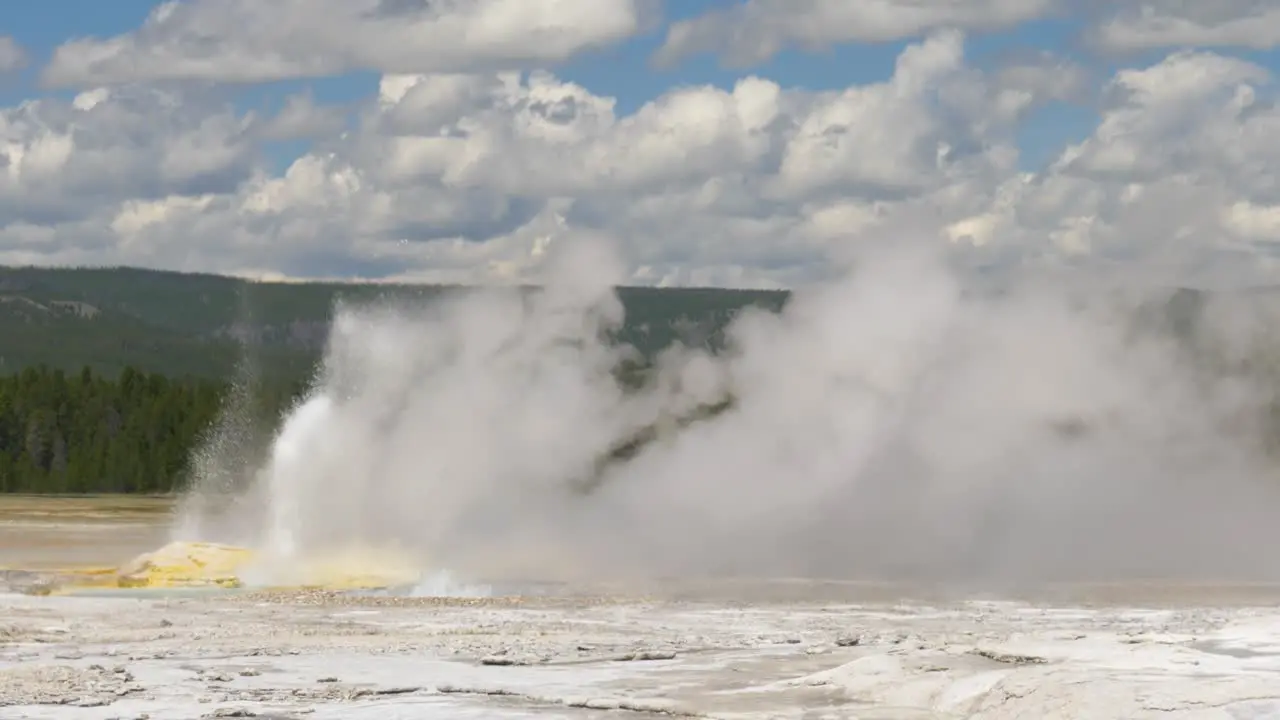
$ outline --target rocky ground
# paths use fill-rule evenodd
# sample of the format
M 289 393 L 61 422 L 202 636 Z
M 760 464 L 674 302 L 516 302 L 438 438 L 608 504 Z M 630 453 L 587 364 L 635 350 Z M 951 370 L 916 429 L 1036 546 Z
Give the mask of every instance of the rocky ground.
M 1280 587 L 1119 585 L 1042 589 L 1018 602 L 977 601 L 887 585 L 798 582 L 669 584 L 645 588 L 539 586 L 524 598 L 446 599 L 355 596 L 328 592 L 247 594 L 229 591 L 115 590 L 59 597 L 60 567 L 110 567 L 166 542 L 166 505 L 120 508 L 118 499 L 0 499 L 0 720 L 190 720 L 207 717 L 307 718 L 345 720 L 553 718 L 912 719 L 935 718 L 1129 720 L 1164 718 L 1255 720 L 1280 717 Z
M 790 585 L 774 592 L 667 593 L 668 600 L 589 597 L 455 600 L 346 596 L 330 593 L 169 595 L 140 593 L 81 597 L 0 595 L 0 718 L 79 720 L 233 717 L 284 718 L 612 718 L 635 717 L 758 718 L 940 718 L 1223 719 L 1280 718 L 1280 609 L 1267 608 L 1263 593 L 1146 591 L 1123 605 L 1099 591 L 1094 602 L 892 601 L 884 591 L 816 592 Z

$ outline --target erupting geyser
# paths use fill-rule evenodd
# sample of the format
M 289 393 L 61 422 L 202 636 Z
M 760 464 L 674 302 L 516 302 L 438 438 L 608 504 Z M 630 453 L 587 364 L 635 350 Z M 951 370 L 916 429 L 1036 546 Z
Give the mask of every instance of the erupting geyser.
M 320 434 L 331 419 L 332 402 L 325 395 L 316 395 L 303 402 L 284 422 L 274 445 L 267 469 L 268 499 L 270 511 L 266 549 L 275 558 L 285 561 L 295 558 L 298 550 L 298 540 L 305 519 L 299 506 L 299 499 L 309 491 L 308 482 L 324 465 L 317 458 L 324 450 L 323 439 Z
M 605 578 L 707 573 L 977 581 L 1097 580 L 1139 576 L 1187 579 L 1276 579 L 1273 548 L 1280 537 L 1280 481 L 1265 447 L 1276 379 L 1258 370 L 1256 330 L 1269 324 L 1264 309 L 1226 297 L 1210 304 L 1193 335 L 1176 335 L 1103 286 L 1066 285 L 1043 279 L 976 293 L 940 259 L 913 247 L 868 255 L 848 279 L 796 293 L 784 313 L 745 312 L 729 328 L 730 348 L 717 357 L 696 348 L 673 348 L 658 358 L 651 383 L 637 392 L 623 391 L 612 372 L 625 353 L 606 337 L 623 319 L 612 286 L 622 279 L 616 259 L 601 245 L 586 243 L 558 250 L 543 290 L 490 289 L 459 293 L 427 305 L 339 309 L 324 366 L 310 397 L 287 418 L 255 488 L 265 508 L 259 549 L 279 559 L 327 557 L 353 547 L 400 553 L 422 572 L 449 570 L 471 580 Z M 633 436 L 648 438 L 620 457 L 612 451 Z M 718 410 L 691 423 L 680 420 L 707 406 Z

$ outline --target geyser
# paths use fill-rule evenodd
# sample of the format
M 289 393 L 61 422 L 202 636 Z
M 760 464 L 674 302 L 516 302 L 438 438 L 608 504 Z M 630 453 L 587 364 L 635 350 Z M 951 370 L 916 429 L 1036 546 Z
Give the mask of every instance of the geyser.
M 300 512 L 299 499 L 309 493 L 308 481 L 317 476 L 317 456 L 323 454 L 327 446 L 320 444 L 320 433 L 331 418 L 332 404 L 327 396 L 318 394 L 303 403 L 286 419 L 274 444 L 270 462 L 266 470 L 270 516 L 266 548 L 273 556 L 286 561 L 295 558 L 298 550 L 297 539 L 303 529 L 304 517 Z
M 284 422 L 271 456 L 250 492 L 265 507 L 255 543 L 277 557 L 320 556 L 353 547 L 395 547 L 426 571 L 448 569 L 469 579 L 608 579 L 717 574 L 998 582 L 1132 578 L 1270 580 L 1280 574 L 1273 549 L 1280 538 L 1280 479 L 1265 444 L 1273 392 L 1253 331 L 1266 325 L 1252 301 L 1214 300 L 1191 335 L 1143 320 L 1137 304 L 1107 286 L 1039 278 L 977 293 L 938 256 L 909 246 L 868 255 L 841 281 L 798 291 L 782 314 L 746 311 L 729 327 L 729 350 L 714 356 L 696 348 L 673 347 L 658 358 L 651 383 L 637 392 L 624 391 L 611 372 L 626 354 L 606 337 L 624 319 L 613 291 L 619 265 L 605 246 L 587 242 L 558 249 L 541 292 L 481 288 L 423 305 L 339 308 L 323 366 L 311 394 Z M 621 458 L 609 454 L 632 437 L 646 437 Z

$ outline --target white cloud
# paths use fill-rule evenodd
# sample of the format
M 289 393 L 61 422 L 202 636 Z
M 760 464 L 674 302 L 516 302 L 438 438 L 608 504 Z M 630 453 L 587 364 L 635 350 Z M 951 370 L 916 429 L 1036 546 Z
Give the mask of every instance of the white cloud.
M 1224 47 L 1237 46 L 1266 51 L 1280 45 L 1280 3 L 1272 0 L 1126 0 L 1111 4 L 1117 11 L 1100 24 L 1095 32 L 1095 39 L 1108 48 L 1119 50 L 1136 50 L 1169 47 Z
M 1223 221 L 1226 227 L 1238 236 L 1248 239 L 1275 242 L 1280 241 L 1280 203 L 1261 205 L 1246 201 L 1238 201 L 1225 208 Z
M 1017 156 L 1011 138 L 1016 118 L 1040 98 L 1033 89 L 1009 90 L 963 65 L 961 36 L 946 32 L 906 51 L 890 81 L 826 94 L 789 90 L 763 79 L 743 78 L 730 90 L 694 86 L 671 91 L 628 116 L 617 116 L 613 101 L 546 74 L 389 76 L 357 133 L 330 154 L 313 154 L 299 160 L 283 177 L 262 180 L 245 189 L 244 209 L 271 229 L 273 248 L 347 247 L 367 257 L 441 263 L 444 248 L 473 257 L 486 273 L 493 248 L 505 248 L 512 266 L 521 266 L 543 237 L 556 234 L 560 217 L 571 225 L 621 237 L 644 281 L 695 283 L 760 280 L 796 280 L 822 266 L 823 247 L 855 225 L 878 223 L 886 210 L 929 200 L 944 209 L 981 201 L 986 185 L 1008 173 Z
M 1148 67 L 1122 69 L 1103 87 L 1100 124 L 1039 173 L 1019 167 L 1017 137 L 1024 118 L 1044 102 L 1090 98 L 1089 77 L 1071 63 L 1045 55 L 983 71 L 965 63 L 961 34 L 942 30 L 902 51 L 890 79 L 819 93 L 746 76 L 730 87 L 676 87 L 632 112 L 622 112 L 617 101 L 545 72 L 388 73 L 348 124 L 346 107 L 318 106 L 308 94 L 292 98 L 273 116 L 237 112 L 208 92 L 132 85 L 88 90 L 69 100 L 43 99 L 0 111 L 0 261 L 136 263 L 180 268 L 316 276 L 401 277 L 448 281 L 519 280 L 535 275 L 549 246 L 582 232 L 615 238 L 628 256 L 632 282 L 666 284 L 794 285 L 831 271 L 849 245 L 933 233 L 981 262 L 1148 261 L 1207 268 L 1210 255 L 1254 268 L 1280 242 L 1280 118 L 1269 73 L 1259 66 L 1211 52 L 1177 52 Z M 279 173 L 262 160 L 263 142 L 294 137 L 317 138 L 311 150 Z
M 692 55 L 706 53 L 717 55 L 726 66 L 749 66 L 764 62 L 788 47 L 816 52 L 845 42 L 881 42 L 918 37 L 943 28 L 988 32 L 1009 29 L 1030 21 L 1054 17 L 1082 7 L 1063 0 L 953 0 L 930 2 L 919 0 L 744 0 L 693 18 L 672 23 L 654 59 L 659 66 L 671 66 Z M 1089 33 L 1098 45 L 1114 50 L 1191 47 L 1246 47 L 1264 51 L 1280 45 L 1280 3 L 1272 0 L 1116 0 L 1100 4 L 1105 10 L 1101 20 Z
M 715 10 L 698 17 L 673 23 L 654 59 L 659 65 L 670 65 L 692 54 L 713 52 L 730 65 L 749 65 L 766 61 L 785 48 L 794 46 L 814 50 L 849 41 L 878 42 L 915 37 L 942 28 L 985 30 L 1007 28 L 1049 14 L 1056 6 L 1055 0 L 951 0 L 947 2 L 923 2 L 916 0 L 747 0 L 726 10 Z
M 466 71 L 562 61 L 580 52 L 618 42 L 638 32 L 650 20 L 650 0 L 271 0 L 195 0 L 160 4 L 138 31 L 105 39 L 81 38 L 60 45 L 43 74 L 44 82 L 57 87 L 113 84 L 146 80 L 200 79 L 233 82 L 254 82 L 301 77 L 319 77 L 354 70 L 373 70 L 398 73 Z
M 992 179 L 1006 174 L 1016 155 L 1010 139 L 1014 122 L 1041 91 L 1007 87 L 963 65 L 961 36 L 946 32 L 904 52 L 892 80 L 825 94 L 786 89 L 766 80 L 745 77 L 729 90 L 698 86 L 673 90 L 627 116 L 617 115 L 614 101 L 545 73 L 387 75 L 356 130 L 344 139 L 332 138 L 275 177 L 254 169 L 250 142 L 306 123 L 281 120 L 315 110 L 301 98 L 274 119 L 258 120 L 141 90 L 89 90 L 67 105 L 46 101 L 14 110 L 14 147 L 20 150 L 12 193 L 43 187 L 45 197 L 64 198 L 76 214 L 44 223 L 83 243 L 80 253 L 106 252 L 105 237 L 115 237 L 112 252 L 182 265 L 213 263 L 219 267 L 279 267 L 291 273 L 402 272 L 463 278 L 518 275 L 534 266 L 546 239 L 584 228 L 621 237 L 643 282 L 691 283 L 797 281 L 823 264 L 823 248 L 857 225 L 879 224 L 892 207 L 935 200 L 942 208 L 979 203 Z M 134 153 L 154 161 L 119 160 L 120 178 L 93 180 L 93 170 L 113 163 L 86 163 L 92 148 L 78 138 L 103 132 L 99 146 L 124 150 L 130 129 L 144 122 L 141 110 L 167 119 Z M 220 168 L 229 182 L 219 187 L 183 186 L 179 167 L 203 177 Z M 78 202 L 73 189 L 91 182 L 93 203 Z M 77 222 L 99 225 L 88 233 Z
M 1280 135 L 1280 117 L 1268 72 L 1259 66 L 1207 52 L 1178 52 L 1151 67 L 1118 71 L 1108 87 L 1109 102 L 1095 131 L 1082 142 L 1067 147 L 1053 165 L 1038 176 L 1008 181 L 1005 188 L 1017 198 L 996 215 L 1007 247 L 1025 254 L 1042 238 L 1048 238 L 1056 251 L 1119 259 L 1141 259 L 1189 267 L 1204 263 L 1210 253 L 1235 254 L 1247 272 L 1266 247 L 1250 248 L 1252 243 L 1274 244 L 1280 237 L 1274 210 L 1280 203 L 1280 152 L 1272 139 Z
M 344 108 L 317 106 L 309 93 L 288 96 L 281 110 L 262 126 L 261 132 L 264 138 L 274 140 L 314 139 L 328 137 L 339 134 L 346 125 Z
M 123 198 L 150 198 L 172 194 L 230 193 L 248 176 L 254 157 L 249 135 L 252 119 L 236 115 L 229 107 L 193 93 L 182 95 L 134 86 L 86 91 L 67 101 L 50 98 L 28 102 L 0 111 L 0 207 L 9 221 L 50 222 L 80 215 Z
M 1007 62 L 998 71 L 998 81 L 1002 87 L 1018 96 L 1043 97 L 1064 101 L 1077 101 L 1088 97 L 1091 91 L 1087 74 L 1078 64 L 1045 51 L 1018 62 Z
M 0 35 L 0 74 L 12 72 L 24 68 L 27 63 L 27 55 L 20 45 L 11 37 Z

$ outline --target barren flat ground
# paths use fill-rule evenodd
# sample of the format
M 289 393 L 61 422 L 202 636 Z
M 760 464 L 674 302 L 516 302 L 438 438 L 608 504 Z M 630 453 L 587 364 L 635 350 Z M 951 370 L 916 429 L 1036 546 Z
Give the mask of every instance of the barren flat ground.
M 115 496 L 55 497 L 0 495 L 0 568 L 98 567 L 115 565 L 128 558 L 155 548 L 166 542 L 173 501 L 167 498 Z
M 0 593 L 0 718 L 63 719 L 247 717 L 270 718 L 622 718 L 629 717 L 918 719 L 922 718 L 1255 719 L 1280 717 L 1280 588 L 1261 586 L 1143 584 L 1056 588 L 1013 599 L 946 597 L 914 589 L 877 585 L 794 581 L 710 582 L 648 588 L 646 593 L 566 591 L 563 596 L 462 599 L 357 596 L 316 592 L 277 594 L 116 591 L 59 598 Z M 163 542 L 164 509 L 105 499 L 94 501 L 25 501 L 0 508 L 0 566 L 113 564 Z M 45 545 L 13 529 L 69 527 Z M 81 508 L 77 513 L 50 513 L 52 507 Z

